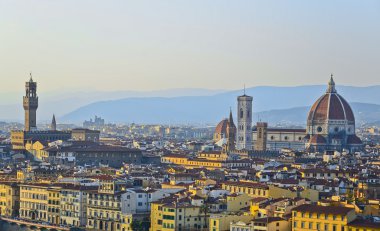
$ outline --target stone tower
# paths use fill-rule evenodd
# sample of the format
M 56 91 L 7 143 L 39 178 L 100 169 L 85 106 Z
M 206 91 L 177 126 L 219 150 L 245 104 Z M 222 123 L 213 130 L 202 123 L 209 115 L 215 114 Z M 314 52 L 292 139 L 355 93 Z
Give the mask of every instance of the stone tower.
M 238 101 L 237 116 L 238 120 L 236 149 L 239 150 L 252 150 L 252 102 L 253 98 L 252 97 L 245 94 L 245 90 L 244 89 L 244 93 L 242 96 L 238 96 L 237 101 Z
M 257 130 L 257 137 L 255 146 L 255 150 L 260 151 L 266 151 L 267 147 L 267 126 L 268 126 L 266 122 L 257 122 L 257 126 L 256 124 Z
M 231 109 L 230 108 L 230 113 L 228 121 L 227 133 L 228 135 L 227 146 L 227 150 L 230 151 L 235 150 L 236 131 L 236 127 L 234 123 Z
M 56 121 L 54 113 L 53 116 L 51 125 L 51 129 L 52 131 L 56 131 Z
M 38 106 L 37 87 L 37 83 L 33 81 L 31 73 L 30 76 L 30 80 L 27 82 L 25 84 L 26 95 L 23 98 L 23 105 L 25 112 L 25 131 L 30 131 L 35 130 L 37 129 L 36 124 L 36 113 Z

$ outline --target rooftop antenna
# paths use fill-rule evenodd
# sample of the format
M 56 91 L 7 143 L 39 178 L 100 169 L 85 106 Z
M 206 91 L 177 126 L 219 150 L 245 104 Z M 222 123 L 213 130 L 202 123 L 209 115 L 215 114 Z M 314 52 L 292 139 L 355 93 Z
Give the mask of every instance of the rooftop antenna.
M 246 88 L 244 83 L 244 95 L 246 95 L 246 94 L 245 91 L 246 93 Z

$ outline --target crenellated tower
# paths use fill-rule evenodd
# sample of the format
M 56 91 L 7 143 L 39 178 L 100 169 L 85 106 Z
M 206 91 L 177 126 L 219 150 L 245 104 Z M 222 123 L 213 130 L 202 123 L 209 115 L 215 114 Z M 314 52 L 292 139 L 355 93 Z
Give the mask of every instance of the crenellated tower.
M 29 81 L 25 83 L 25 89 L 26 93 L 24 97 L 23 98 L 23 105 L 25 112 L 25 131 L 32 131 L 37 129 L 36 122 L 36 113 L 38 106 L 37 85 L 37 83 L 33 81 L 32 76 L 30 73 L 30 79 Z

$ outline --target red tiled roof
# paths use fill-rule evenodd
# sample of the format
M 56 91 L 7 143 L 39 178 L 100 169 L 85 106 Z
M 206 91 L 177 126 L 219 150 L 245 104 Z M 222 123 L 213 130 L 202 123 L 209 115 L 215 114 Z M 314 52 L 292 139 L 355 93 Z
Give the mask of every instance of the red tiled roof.
M 354 209 L 352 208 L 343 207 L 339 206 L 324 206 L 307 204 L 303 204 L 293 209 L 292 211 L 303 212 L 316 213 L 325 214 L 344 215 L 345 215 L 351 211 L 354 211 Z
M 349 135 L 347 139 L 347 143 L 350 144 L 362 144 L 362 142 L 360 138 L 355 135 Z
M 313 105 L 310 110 L 308 117 L 308 121 L 319 120 L 347 120 L 353 123 L 355 120 L 353 112 L 350 106 L 344 98 L 337 93 L 333 92 L 334 93 L 327 93 L 320 97 Z

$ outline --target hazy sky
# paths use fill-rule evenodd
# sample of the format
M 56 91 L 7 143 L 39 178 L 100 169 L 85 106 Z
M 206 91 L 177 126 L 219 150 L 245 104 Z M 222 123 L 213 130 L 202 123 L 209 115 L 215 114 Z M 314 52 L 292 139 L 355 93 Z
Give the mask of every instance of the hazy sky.
M 244 83 L 248 86 L 273 85 L 325 84 L 331 72 L 335 74 L 337 84 L 364 86 L 380 84 L 380 1 L 355 0 L 275 1 L 187 0 L 116 1 L 46 0 L 30 1 L 0 0 L 0 91 L 5 92 L 22 88 L 31 70 L 42 91 L 68 89 L 91 90 L 153 90 L 171 88 L 239 89 Z

